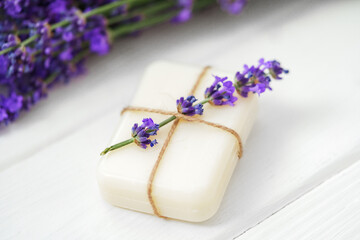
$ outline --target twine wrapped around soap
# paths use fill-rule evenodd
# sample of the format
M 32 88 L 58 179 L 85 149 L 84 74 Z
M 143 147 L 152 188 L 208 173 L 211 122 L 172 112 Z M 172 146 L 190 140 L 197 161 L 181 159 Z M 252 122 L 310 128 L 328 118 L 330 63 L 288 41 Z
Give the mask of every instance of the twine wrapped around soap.
M 176 119 L 172 125 L 168 134 L 160 151 L 157 159 L 153 167 L 148 181 L 147 188 L 147 192 L 148 198 L 152 208 L 155 215 L 162 218 L 167 218 L 161 215 L 159 209 L 158 209 L 152 196 L 152 189 L 154 178 L 160 163 L 172 137 L 174 133 L 176 128 L 181 120 L 192 122 L 196 122 L 208 125 L 225 131 L 231 134 L 235 137 L 237 141 L 239 146 L 238 157 L 241 158 L 243 151 L 242 142 L 240 137 L 238 133 L 234 130 L 223 125 L 206 121 L 193 116 L 189 116 L 176 112 L 168 111 L 159 109 L 155 109 L 143 107 L 134 107 L 130 106 L 123 109 L 121 113 L 122 114 L 128 111 L 138 111 L 145 112 L 156 113 L 164 115 L 171 115 L 176 117 Z M 202 70 L 190 92 L 189 95 L 193 95 L 207 72 L 211 68 L 208 66 Z

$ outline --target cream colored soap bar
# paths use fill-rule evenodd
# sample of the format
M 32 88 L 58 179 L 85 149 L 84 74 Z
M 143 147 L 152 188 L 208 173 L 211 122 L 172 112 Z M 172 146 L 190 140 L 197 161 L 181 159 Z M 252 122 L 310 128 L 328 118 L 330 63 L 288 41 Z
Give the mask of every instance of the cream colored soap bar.
M 218 209 L 238 159 L 237 154 L 239 148 L 235 137 L 227 132 L 201 123 L 191 122 L 180 120 L 157 170 L 152 186 L 152 197 L 157 208 L 162 216 L 193 222 L 205 221 L 215 214 Z M 98 167 L 97 178 L 103 197 L 110 203 L 117 206 L 142 212 L 153 214 L 153 210 L 148 198 L 147 187 L 150 174 L 158 156 L 160 150 L 172 124 L 170 123 L 159 130 L 156 138 L 159 144 L 152 148 L 143 149 L 134 144 L 110 152 L 101 158 Z M 176 99 L 187 96 L 203 69 L 199 67 L 188 66 L 164 62 L 156 62 L 149 66 L 131 105 L 172 111 L 176 111 Z M 252 94 L 247 98 L 240 97 L 234 107 L 228 106 L 213 106 L 205 104 L 204 113 L 200 118 L 212 122 L 224 125 L 235 130 L 240 136 L 244 145 L 252 127 L 257 111 L 257 96 Z M 158 123 L 169 117 L 160 114 L 139 112 L 125 112 L 121 117 L 118 127 L 110 144 L 114 144 L 129 138 L 134 123 L 141 123 L 142 119 L 149 116 Z M 213 75 L 234 77 L 234 73 L 224 72 L 212 68 L 208 70 L 194 94 L 199 100 L 203 100 L 204 90 L 214 82 Z

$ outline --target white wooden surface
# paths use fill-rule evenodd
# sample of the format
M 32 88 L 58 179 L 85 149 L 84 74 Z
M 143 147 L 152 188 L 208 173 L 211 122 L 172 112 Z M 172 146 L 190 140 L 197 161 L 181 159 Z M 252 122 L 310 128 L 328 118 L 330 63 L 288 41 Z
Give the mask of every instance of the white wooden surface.
M 282 209 L 262 222 L 257 226 L 238 236 L 235 240 L 276 239 L 360 239 L 360 210 L 359 206 L 360 186 L 360 161 L 326 181 L 317 188 Z
M 109 55 L 100 59 L 95 57 L 89 62 L 89 74 L 75 80 L 68 86 L 60 87 L 52 92 L 47 100 L 42 102 L 12 126 L 0 132 L 0 239 L 209 239 L 263 239 L 269 237 L 276 239 L 358 239 L 360 222 L 356 214 L 360 208 L 359 195 L 360 125 L 360 78 L 358 72 L 360 49 L 360 1 L 318 1 L 252 0 L 243 15 L 233 18 L 215 10 L 208 11 L 194 18 L 192 22 L 176 27 L 165 25 L 144 33 L 140 38 L 129 38 L 118 41 Z M 98 191 L 95 174 L 99 153 L 109 140 L 118 120 L 120 109 L 129 103 L 146 66 L 154 60 L 162 59 L 200 65 L 211 65 L 235 72 L 245 63 L 252 64 L 260 57 L 279 59 L 292 73 L 283 81 L 273 83 L 274 91 L 261 97 L 259 117 L 245 149 L 245 155 L 239 162 L 219 211 L 211 220 L 197 224 L 161 219 L 148 215 L 113 207 L 102 200 Z

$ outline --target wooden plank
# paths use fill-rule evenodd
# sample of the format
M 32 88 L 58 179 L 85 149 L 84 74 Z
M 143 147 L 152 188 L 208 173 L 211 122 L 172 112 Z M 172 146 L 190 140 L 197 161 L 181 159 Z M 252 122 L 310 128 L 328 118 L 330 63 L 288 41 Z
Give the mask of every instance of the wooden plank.
M 317 188 L 285 207 L 280 211 L 235 238 L 236 240 L 277 239 L 327 239 L 360 239 L 360 178 L 360 158 L 358 162 L 330 179 L 326 181 Z

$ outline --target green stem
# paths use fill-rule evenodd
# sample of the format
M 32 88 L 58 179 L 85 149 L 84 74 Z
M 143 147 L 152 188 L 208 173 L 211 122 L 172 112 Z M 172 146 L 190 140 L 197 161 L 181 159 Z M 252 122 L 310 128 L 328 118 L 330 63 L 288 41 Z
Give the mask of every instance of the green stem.
M 193 10 L 193 11 L 197 11 L 207 7 L 207 6 L 211 6 L 211 4 L 216 3 L 217 0 L 203 0 L 201 1 L 194 1 Z
M 119 0 L 121 1 L 117 1 L 107 4 L 106 4 L 100 7 L 94 9 L 90 11 L 83 14 L 84 17 L 87 18 L 95 15 L 104 13 L 113 9 L 117 7 L 119 7 L 127 3 L 130 3 L 135 1 L 133 0 Z
M 175 120 L 176 119 L 176 115 L 175 117 L 174 115 L 170 117 L 163 121 L 159 123 L 159 128 L 160 128 Z
M 90 54 L 90 50 L 89 49 L 85 49 L 76 55 L 74 57 L 71 61 L 71 63 L 76 63 L 83 59 L 83 58 L 89 54 Z
M 114 24 L 119 22 L 127 20 L 139 15 L 148 17 L 149 16 L 160 12 L 164 10 L 173 6 L 174 6 L 174 2 L 165 1 L 154 5 L 152 5 L 148 7 L 144 7 L 133 12 L 131 12 L 125 15 L 121 15 L 114 17 L 108 19 L 107 22 L 108 25 Z
M 55 80 L 56 78 L 60 73 L 61 72 L 55 72 L 53 73 L 48 77 L 44 80 L 44 83 L 49 84 Z
M 19 34 L 19 35 L 23 34 L 27 34 L 31 31 L 28 29 L 21 29 L 17 30 L 13 30 L 5 31 L 0 31 L 0 35 L 15 34 Z
M 202 104 L 208 103 L 208 102 L 212 100 L 212 98 L 210 97 L 208 98 L 206 98 L 198 103 L 197 105 Z
M 110 30 L 110 32 L 111 36 L 115 38 L 116 37 L 134 32 L 134 31 L 145 28 L 150 26 L 155 25 L 162 22 L 170 20 L 172 17 L 176 16 L 177 12 L 178 11 L 174 11 L 169 13 L 151 18 L 149 18 L 143 21 L 137 22 L 133 24 L 124 26 Z
M 93 9 L 90 11 L 82 14 L 82 16 L 86 19 L 95 15 L 104 13 L 113 9 L 114 8 L 119 7 L 127 3 L 133 2 L 135 0 L 119 0 L 121 1 L 117 1 L 107 4 L 106 4 L 97 8 Z M 52 30 L 56 29 L 56 28 L 65 26 L 70 23 L 70 20 L 64 20 L 52 25 L 50 28 Z
M 129 11 L 135 9 L 139 7 L 148 6 L 150 4 L 158 2 L 158 0 L 136 0 L 138 1 L 134 1 L 130 3 L 129 3 L 127 7 Z M 172 1 L 174 0 L 169 0 Z
M 7 48 L 1 51 L 0 50 L 0 55 L 2 55 L 7 53 L 15 49 L 20 45 L 18 44 L 12 47 Z
M 117 149 L 132 143 L 134 142 L 134 138 L 131 138 L 126 140 L 111 146 L 107 148 L 103 151 L 102 151 L 100 155 L 103 155 L 110 151 Z
M 115 37 L 127 34 L 135 31 L 139 29 L 145 28 L 159 23 L 164 22 L 169 20 L 178 14 L 179 10 L 175 10 L 173 11 L 162 15 L 147 19 L 143 21 L 132 24 L 133 25 L 122 26 L 111 31 L 112 36 Z M 194 2 L 194 6 L 193 9 L 194 11 L 198 11 L 210 5 L 211 4 L 216 2 L 216 0 L 199 0 Z

